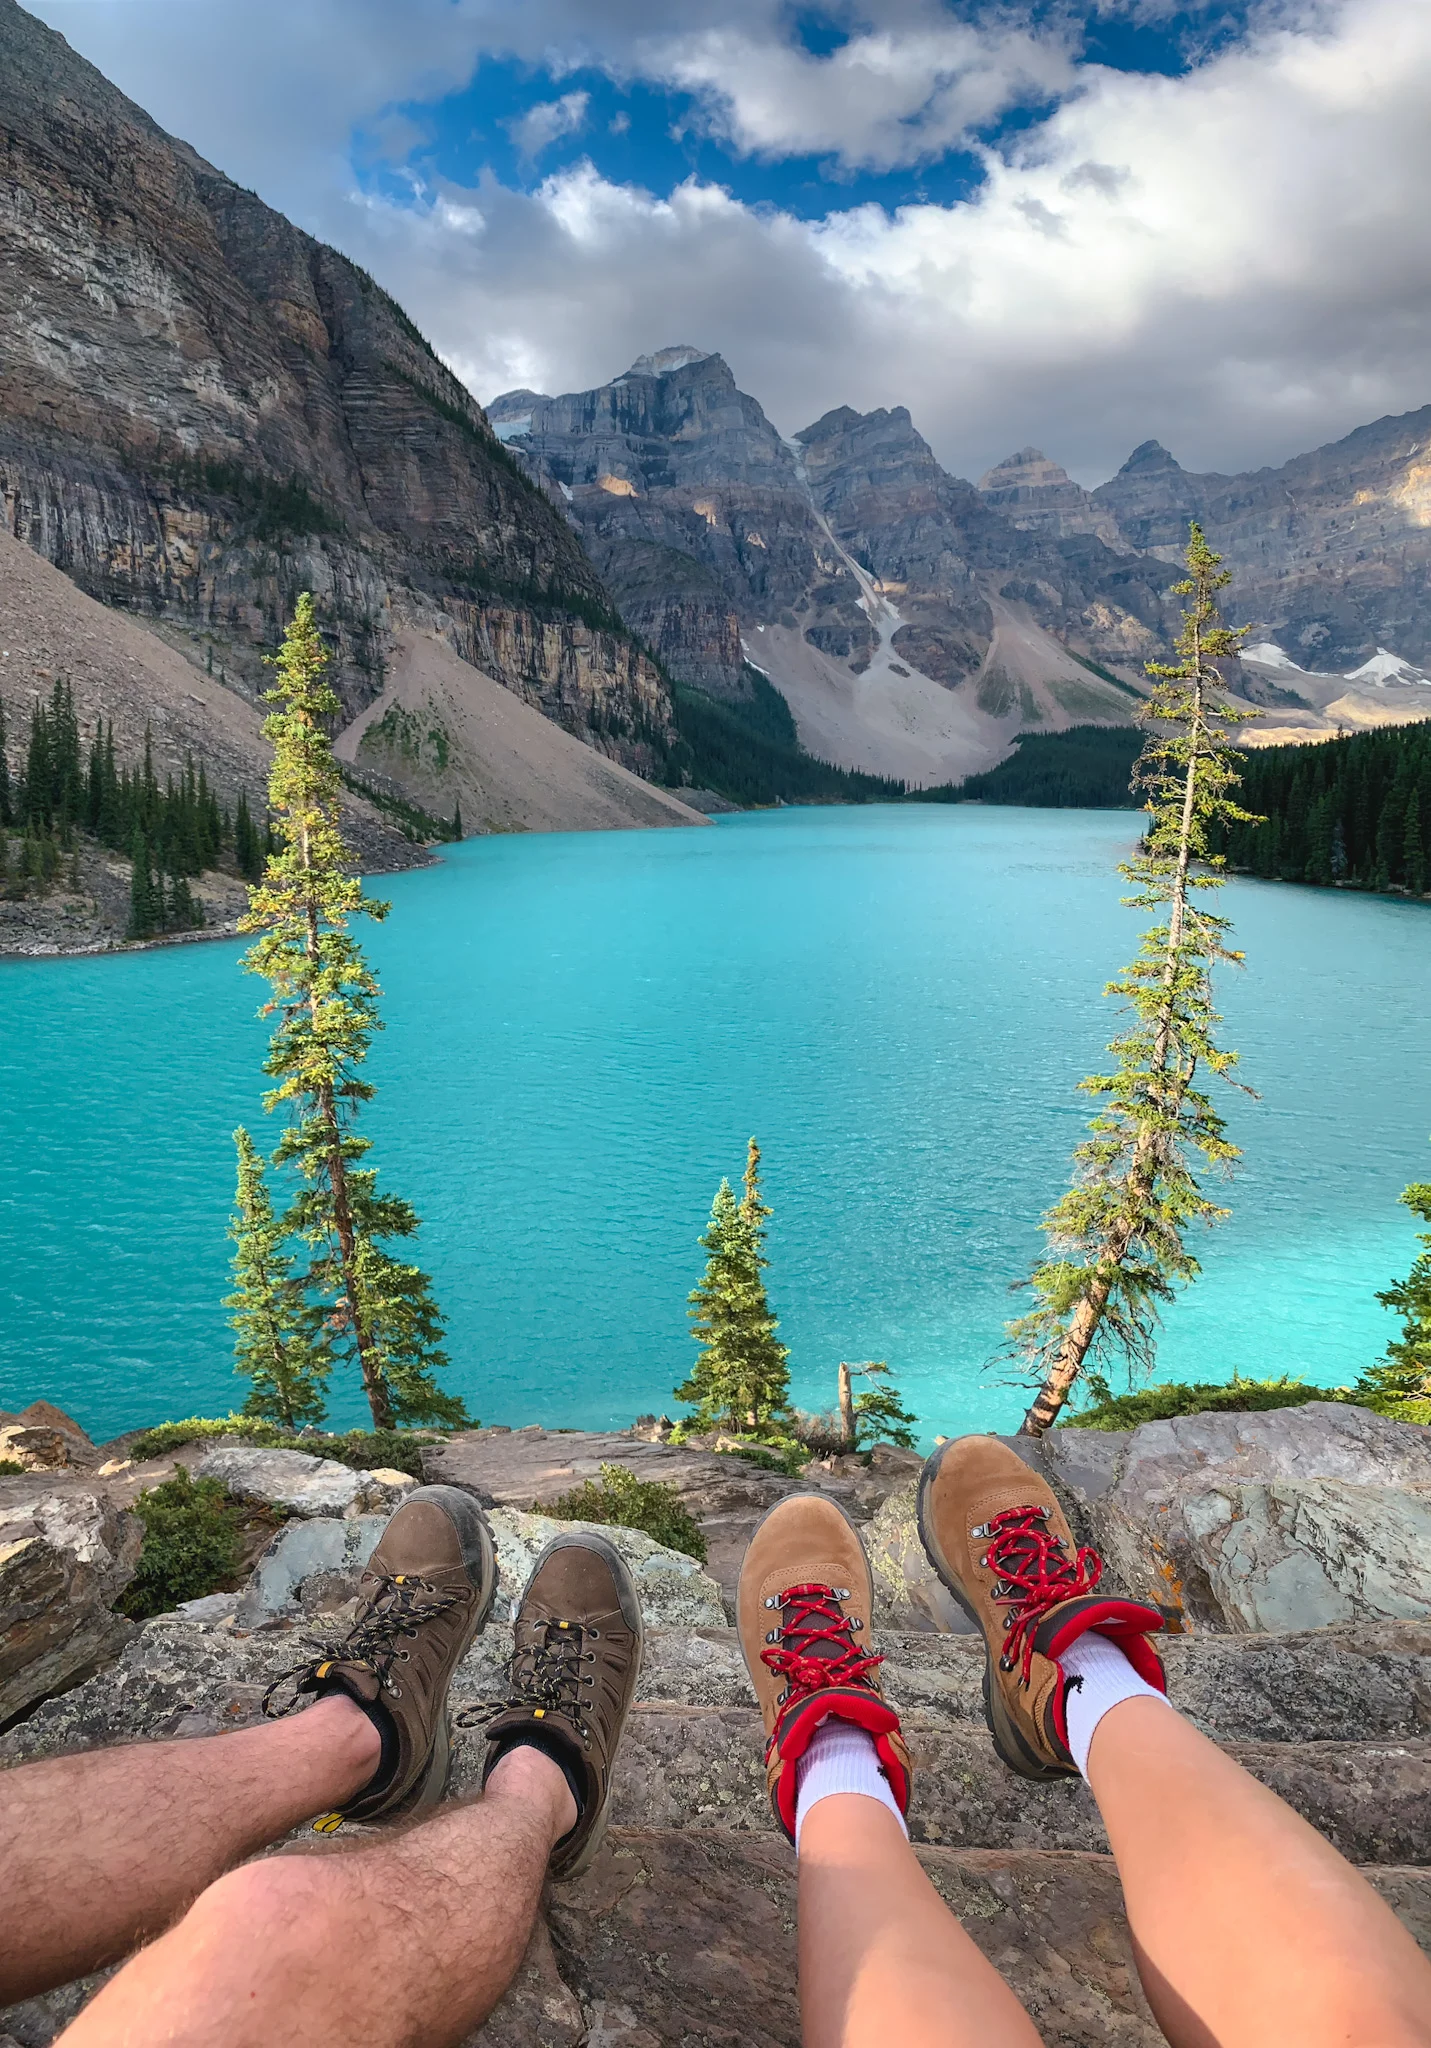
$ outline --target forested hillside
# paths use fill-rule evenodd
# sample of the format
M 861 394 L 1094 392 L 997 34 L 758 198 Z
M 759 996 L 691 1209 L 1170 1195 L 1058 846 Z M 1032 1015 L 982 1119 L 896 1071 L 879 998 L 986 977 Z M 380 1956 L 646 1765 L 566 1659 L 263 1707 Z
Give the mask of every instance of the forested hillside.
M 1217 829 L 1211 850 L 1224 852 L 1231 867 L 1266 878 L 1426 894 L 1431 877 L 1431 723 L 1357 734 L 1311 746 L 1282 746 L 1248 753 L 1243 759 L 1241 799 L 1247 809 L 1267 821 Z
M 1138 728 L 1083 725 L 1056 733 L 1021 735 L 1014 752 L 994 768 L 968 777 L 956 786 L 910 793 L 922 801 L 971 802 L 1030 807 L 1135 809 L 1140 803 L 1130 790 L 1130 775 L 1145 736 Z

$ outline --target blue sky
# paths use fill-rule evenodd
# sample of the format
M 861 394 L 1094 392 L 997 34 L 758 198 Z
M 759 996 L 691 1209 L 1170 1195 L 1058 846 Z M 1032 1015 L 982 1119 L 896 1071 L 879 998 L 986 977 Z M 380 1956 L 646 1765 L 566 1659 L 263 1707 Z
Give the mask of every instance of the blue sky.
M 1244 0 L 1176 8 L 1163 1 L 838 0 L 804 9 L 772 0 L 213 0 L 28 0 L 172 133 L 379 276 L 481 399 L 516 385 L 575 390 L 613 376 L 639 354 L 677 341 L 720 350 L 786 433 L 833 405 L 907 405 L 944 462 L 969 476 L 1031 442 L 1093 484 L 1151 435 L 1194 468 L 1240 469 L 1283 460 L 1372 418 L 1431 402 L 1431 249 L 1425 193 L 1431 188 L 1431 0 Z
M 463 87 L 438 99 L 389 104 L 354 132 L 354 161 L 366 187 L 401 201 L 413 174 L 468 187 L 487 171 L 511 189 L 533 192 L 547 179 L 587 159 L 605 179 L 660 194 L 691 177 L 723 186 L 745 205 L 783 210 L 802 220 L 820 220 L 834 210 L 870 203 L 892 210 L 913 203 L 953 204 L 975 193 L 985 178 L 980 152 L 962 142 L 912 150 L 910 160 L 890 169 L 845 163 L 837 150 L 749 153 L 712 125 L 702 96 L 580 62 L 578 52 L 546 64 L 493 56 L 480 61 Z M 1131 73 L 1178 77 L 1246 33 L 1246 8 L 1180 10 L 1154 22 L 1042 7 L 1024 17 L 1077 52 L 1079 62 Z M 788 40 L 815 60 L 829 60 L 855 40 L 855 21 L 821 8 L 789 11 Z M 1019 96 L 970 131 L 968 142 L 1003 149 L 1050 112 L 1059 95 L 1052 91 Z

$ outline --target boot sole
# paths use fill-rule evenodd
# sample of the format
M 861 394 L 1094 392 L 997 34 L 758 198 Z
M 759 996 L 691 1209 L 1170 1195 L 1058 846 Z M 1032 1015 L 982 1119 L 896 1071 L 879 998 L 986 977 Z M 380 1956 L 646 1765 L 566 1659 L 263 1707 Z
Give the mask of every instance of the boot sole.
M 952 1439 L 927 1459 L 917 1487 L 916 1520 L 920 1541 L 939 1578 L 974 1626 L 985 1652 L 982 1693 L 986 1720 L 999 1758 L 1017 1774 L 1036 1782 L 1052 1782 L 1077 1774 L 1047 1764 L 1032 1751 L 1008 1713 L 993 1675 L 993 1650 L 976 1606 L 937 1540 L 927 1511 L 930 1492 L 944 1455 L 960 1439 Z
M 532 1577 L 551 1553 L 565 1547 L 578 1547 L 599 1553 L 610 1567 L 622 1616 L 635 1638 L 635 1654 L 632 1675 L 632 1699 L 626 1711 L 629 1716 L 644 1657 L 645 1627 L 638 1594 L 630 1568 L 611 1542 L 592 1533 L 556 1536 L 547 1543 L 532 1565 Z M 611 1782 L 608 1778 L 607 1791 L 590 1832 L 573 1862 L 551 1872 L 552 1882 L 567 1884 L 584 1874 L 600 1850 L 607 1831 L 611 1799 Z M 620 1744 L 620 1735 L 610 1757 L 613 1767 Z M 623 1716 L 622 1735 L 626 1724 Z
M 458 1532 L 463 1561 L 471 1577 L 475 1567 L 478 1585 L 486 1583 L 488 1590 L 474 1616 L 453 1666 L 454 1673 L 488 1622 L 498 1592 L 498 1568 L 494 1538 L 482 1509 L 472 1496 L 455 1487 L 436 1485 L 418 1488 L 401 1503 L 421 1499 L 442 1507 Z M 374 1823 L 416 1817 L 440 1803 L 447 1790 L 451 1765 L 451 1746 L 447 1700 L 445 1696 L 429 1758 L 420 1777 L 402 1803 Z

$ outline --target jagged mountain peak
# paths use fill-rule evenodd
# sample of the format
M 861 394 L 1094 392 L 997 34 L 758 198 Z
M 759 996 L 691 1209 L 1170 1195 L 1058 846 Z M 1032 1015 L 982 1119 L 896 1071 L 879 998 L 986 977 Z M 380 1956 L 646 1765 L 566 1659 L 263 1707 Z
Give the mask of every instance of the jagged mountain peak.
M 628 377 L 641 375 L 662 377 L 695 364 L 719 359 L 713 353 L 688 344 L 666 346 L 652 353 L 640 355 L 623 375 Z
M 1173 455 L 1156 439 L 1148 439 L 1135 449 L 1119 471 L 1120 475 L 1159 470 L 1181 472 L 1181 466 Z

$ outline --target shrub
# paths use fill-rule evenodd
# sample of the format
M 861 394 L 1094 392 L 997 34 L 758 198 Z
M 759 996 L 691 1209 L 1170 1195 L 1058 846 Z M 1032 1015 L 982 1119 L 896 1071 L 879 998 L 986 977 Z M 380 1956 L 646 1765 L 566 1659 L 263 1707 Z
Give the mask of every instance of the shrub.
M 1311 1386 L 1288 1376 L 1264 1380 L 1235 1378 L 1229 1383 L 1160 1383 L 1123 1395 L 1114 1395 L 1105 1378 L 1093 1373 L 1086 1382 L 1094 1404 L 1080 1413 L 1062 1417 L 1061 1426 L 1117 1431 L 1131 1430 L 1146 1422 L 1206 1412 L 1258 1412 L 1344 1398 L 1344 1392 Z
M 290 1432 L 259 1418 L 233 1414 L 225 1418 L 193 1418 L 159 1425 L 143 1434 L 130 1448 L 129 1457 L 137 1461 L 158 1456 L 181 1445 L 217 1437 L 237 1437 L 260 1447 L 295 1449 L 339 1462 L 357 1470 L 392 1468 L 422 1479 L 420 1452 L 422 1445 L 442 1440 L 439 1432 L 412 1432 L 401 1430 L 355 1430 L 338 1434 Z
M 17 1461 L 3 1458 L 0 1462 L 0 1476 L 17 1476 L 22 1475 L 29 1469 Z
M 670 1483 L 643 1481 L 620 1464 L 602 1463 L 599 1481 L 586 1481 L 547 1505 L 533 1503 L 532 1512 L 560 1520 L 589 1522 L 640 1530 L 656 1541 L 705 1562 L 707 1551 L 703 1533 L 680 1499 L 677 1488 Z
M 170 1611 L 183 1602 L 208 1595 L 235 1578 L 240 1558 L 240 1526 L 244 1512 L 217 1480 L 194 1481 L 184 1468 L 177 1465 L 172 1479 L 139 1495 L 134 1508 L 144 1525 L 143 1547 L 137 1573 L 119 1602 L 119 1611 L 137 1621 Z

